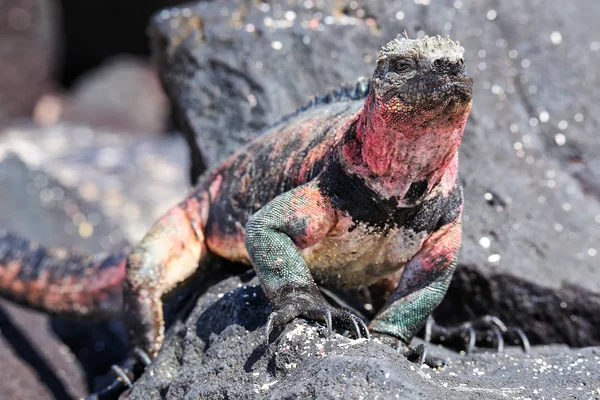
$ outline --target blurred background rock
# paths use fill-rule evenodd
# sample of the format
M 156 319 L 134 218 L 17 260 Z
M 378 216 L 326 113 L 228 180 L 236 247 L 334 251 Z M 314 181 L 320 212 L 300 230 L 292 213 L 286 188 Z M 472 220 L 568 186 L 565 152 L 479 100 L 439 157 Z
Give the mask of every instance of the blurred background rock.
M 98 2 L 30 0 L 1 0 L 0 5 L 0 114 L 0 127 L 4 127 L 19 119 L 32 119 L 40 125 L 48 125 L 60 121 L 77 122 L 99 127 L 120 129 L 133 133 L 160 133 L 166 130 L 168 107 L 155 71 L 148 63 L 148 44 L 146 29 L 150 15 L 157 10 L 182 1 L 162 0 L 138 2 L 124 2 L 113 0 Z
M 99 204 L 101 214 L 118 221 L 128 219 L 130 227 L 120 240 L 138 240 L 150 222 L 186 190 L 185 174 L 179 172 L 186 164 L 185 143 L 176 136 L 163 135 L 169 131 L 169 104 L 163 91 L 155 68 L 149 60 L 149 43 L 146 31 L 150 16 L 158 10 L 179 3 L 173 0 L 158 0 L 139 2 L 124 2 L 113 0 L 98 2 L 27 0 L 0 0 L 0 161 L 12 152 L 24 162 L 23 168 L 35 169 L 57 178 L 57 184 L 69 186 L 86 201 Z M 78 216 L 73 227 L 65 226 L 62 233 L 76 237 L 82 232 L 89 238 L 93 235 L 89 222 Z M 34 219 L 21 215 L 14 229 L 23 234 L 34 234 L 25 227 Z M 11 202 L 24 205 L 26 200 L 15 195 L 17 190 L 9 198 L 0 198 L 5 207 Z M 39 200 L 46 206 L 56 200 L 47 189 Z M 152 181 L 161 184 L 161 196 L 153 196 Z M 4 228 L 12 228 L 6 216 L 14 213 L 4 212 L 1 219 Z M 39 197 L 31 187 L 21 195 Z M 141 182 L 141 177 L 150 178 L 139 186 L 134 183 Z M 104 237 L 104 251 L 110 246 Z M 74 244 L 68 241 L 58 245 Z M 41 240 L 49 235 L 40 235 Z
M 182 197 L 187 191 L 187 151 L 185 143 L 179 136 L 163 134 L 169 131 L 169 107 L 155 69 L 149 61 L 146 29 L 151 13 L 179 2 L 171 0 L 119 1 L 39 0 L 0 0 L 0 209 L 0 229 L 7 229 L 51 246 L 61 246 L 96 252 L 119 248 L 139 239 L 154 219 Z M 46 316 L 0 301 L 0 400 L 21 399 L 76 398 L 87 394 L 91 378 L 110 367 L 98 354 L 123 353 L 123 337 L 118 324 L 92 325 L 49 324 Z M 63 340 L 56 339 L 56 329 Z M 63 343 L 69 342 L 74 351 Z
M 43 95 L 55 91 L 59 85 L 59 72 L 58 67 L 60 60 L 59 50 L 61 46 L 61 23 L 59 9 L 54 2 L 42 0 L 1 0 L 0 8 L 0 127 L 7 125 L 15 118 L 22 117 L 30 117 L 36 104 Z

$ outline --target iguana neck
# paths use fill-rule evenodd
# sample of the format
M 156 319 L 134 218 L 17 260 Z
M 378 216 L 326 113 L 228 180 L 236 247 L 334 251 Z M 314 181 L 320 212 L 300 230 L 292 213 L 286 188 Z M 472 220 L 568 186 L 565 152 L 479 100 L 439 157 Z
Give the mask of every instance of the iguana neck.
M 396 110 L 389 110 L 382 106 L 378 106 L 375 97 L 370 95 L 363 108 L 356 117 L 355 122 L 347 131 L 341 149 L 340 159 L 347 171 L 362 178 L 366 184 L 385 198 L 396 197 L 399 205 L 410 205 L 421 200 L 438 184 L 448 168 L 455 168 L 458 149 L 470 109 L 470 103 L 459 110 L 454 109 L 442 117 L 435 117 L 425 111 L 404 116 Z M 411 189 L 413 183 L 417 184 Z

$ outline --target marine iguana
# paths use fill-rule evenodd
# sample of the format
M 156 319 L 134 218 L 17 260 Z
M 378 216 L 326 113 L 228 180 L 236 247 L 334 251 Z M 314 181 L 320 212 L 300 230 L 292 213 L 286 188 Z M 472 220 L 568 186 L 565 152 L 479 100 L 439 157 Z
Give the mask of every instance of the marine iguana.
M 374 334 L 395 338 L 406 347 L 444 296 L 454 271 L 461 240 L 462 190 L 458 181 L 458 149 L 471 107 L 472 81 L 465 72 L 462 46 L 447 37 L 408 38 L 399 36 L 381 49 L 371 81 L 344 87 L 316 100 L 276 124 L 202 178 L 188 196 L 159 219 L 129 255 L 90 256 L 45 248 L 9 234 L 0 237 L 0 295 L 53 314 L 95 317 L 120 317 L 124 320 L 132 349 L 145 364 L 155 358 L 164 339 L 163 297 L 189 279 L 206 279 L 211 259 L 218 257 L 253 266 L 273 309 L 267 323 L 267 335 L 273 326 L 287 323 L 297 316 L 326 323 L 329 332 L 334 324 L 353 332 L 358 337 Z M 351 312 L 331 306 L 318 289 L 317 284 L 336 287 L 358 287 L 378 283 L 395 289 L 369 326 Z M 405 351 L 406 356 L 424 359 L 423 348 Z

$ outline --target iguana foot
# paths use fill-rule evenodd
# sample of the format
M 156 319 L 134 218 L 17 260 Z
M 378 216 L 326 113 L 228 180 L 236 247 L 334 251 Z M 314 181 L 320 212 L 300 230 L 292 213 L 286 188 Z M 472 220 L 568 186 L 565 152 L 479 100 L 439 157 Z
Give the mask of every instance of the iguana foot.
M 320 307 L 310 307 L 305 304 L 303 308 L 302 303 L 289 303 L 277 310 L 272 312 L 269 317 L 265 328 L 267 343 L 269 343 L 269 337 L 274 326 L 281 325 L 285 325 L 297 317 L 303 317 L 310 320 L 322 322 L 325 324 L 326 332 L 326 336 L 329 337 L 333 328 L 333 323 L 340 327 L 352 332 L 357 339 L 364 338 L 370 339 L 370 333 L 367 326 L 362 319 L 350 312 L 345 310 L 335 308 L 327 304 Z
M 424 364 L 433 369 L 440 369 L 449 364 L 447 360 L 437 356 L 428 354 L 427 348 L 427 344 L 422 344 L 412 347 L 397 338 L 390 335 L 374 332 L 373 335 L 377 341 L 390 347 L 396 350 L 396 352 L 404 356 L 409 361 L 420 367 Z
M 133 355 L 126 360 L 122 365 L 112 365 L 111 368 L 112 373 L 116 376 L 116 379 L 109 385 L 99 392 L 93 393 L 87 396 L 85 400 L 109 400 L 116 399 L 126 390 L 132 387 L 133 383 L 151 363 L 151 358 L 145 351 L 138 347 L 135 347 L 132 352 Z
M 520 328 L 508 328 L 498 317 L 487 315 L 465 323 L 452 327 L 447 328 L 436 324 L 432 317 L 428 318 L 425 328 L 425 341 L 443 345 L 464 351 L 468 354 L 472 352 L 476 347 L 495 348 L 497 352 L 503 352 L 505 343 L 522 347 L 525 352 L 529 352 L 530 346 L 528 338 Z
M 414 347 L 410 347 L 399 341 L 396 351 L 402 354 L 410 361 L 420 366 L 424 364 L 434 369 L 440 369 L 448 365 L 448 360 L 432 355 L 427 354 L 427 348 L 425 344 L 420 344 Z

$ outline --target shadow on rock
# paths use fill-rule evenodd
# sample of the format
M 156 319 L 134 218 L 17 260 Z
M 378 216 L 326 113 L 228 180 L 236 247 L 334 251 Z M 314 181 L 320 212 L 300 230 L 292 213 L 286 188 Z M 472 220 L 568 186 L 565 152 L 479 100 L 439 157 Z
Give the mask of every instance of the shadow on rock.
M 444 300 L 434 313 L 437 322 L 448 325 L 460 323 L 488 314 L 498 316 L 506 325 L 522 328 L 530 340 L 532 344 L 564 343 L 573 347 L 600 346 L 600 295 L 576 285 L 564 285 L 557 289 L 545 287 L 529 281 L 505 274 L 483 274 L 479 268 L 468 265 L 461 265 L 457 270 Z
M 197 335 L 206 345 L 205 352 L 210 347 L 213 339 L 228 327 L 232 325 L 236 325 L 241 327 L 248 331 L 254 331 L 265 325 L 271 309 L 265 296 L 262 290 L 259 286 L 248 286 L 244 285 L 228 293 L 223 294 L 221 298 L 206 309 L 199 317 L 196 323 Z M 242 308 L 238 307 L 241 303 L 245 306 Z
M 58 377 L 57 372 L 53 370 L 45 358 L 35 347 L 24 332 L 14 323 L 8 314 L 0 306 L 0 325 L 2 328 L 2 336 L 9 344 L 18 357 L 30 366 L 36 373 L 39 379 L 53 396 L 58 399 L 62 399 L 71 398 L 67 389 Z

